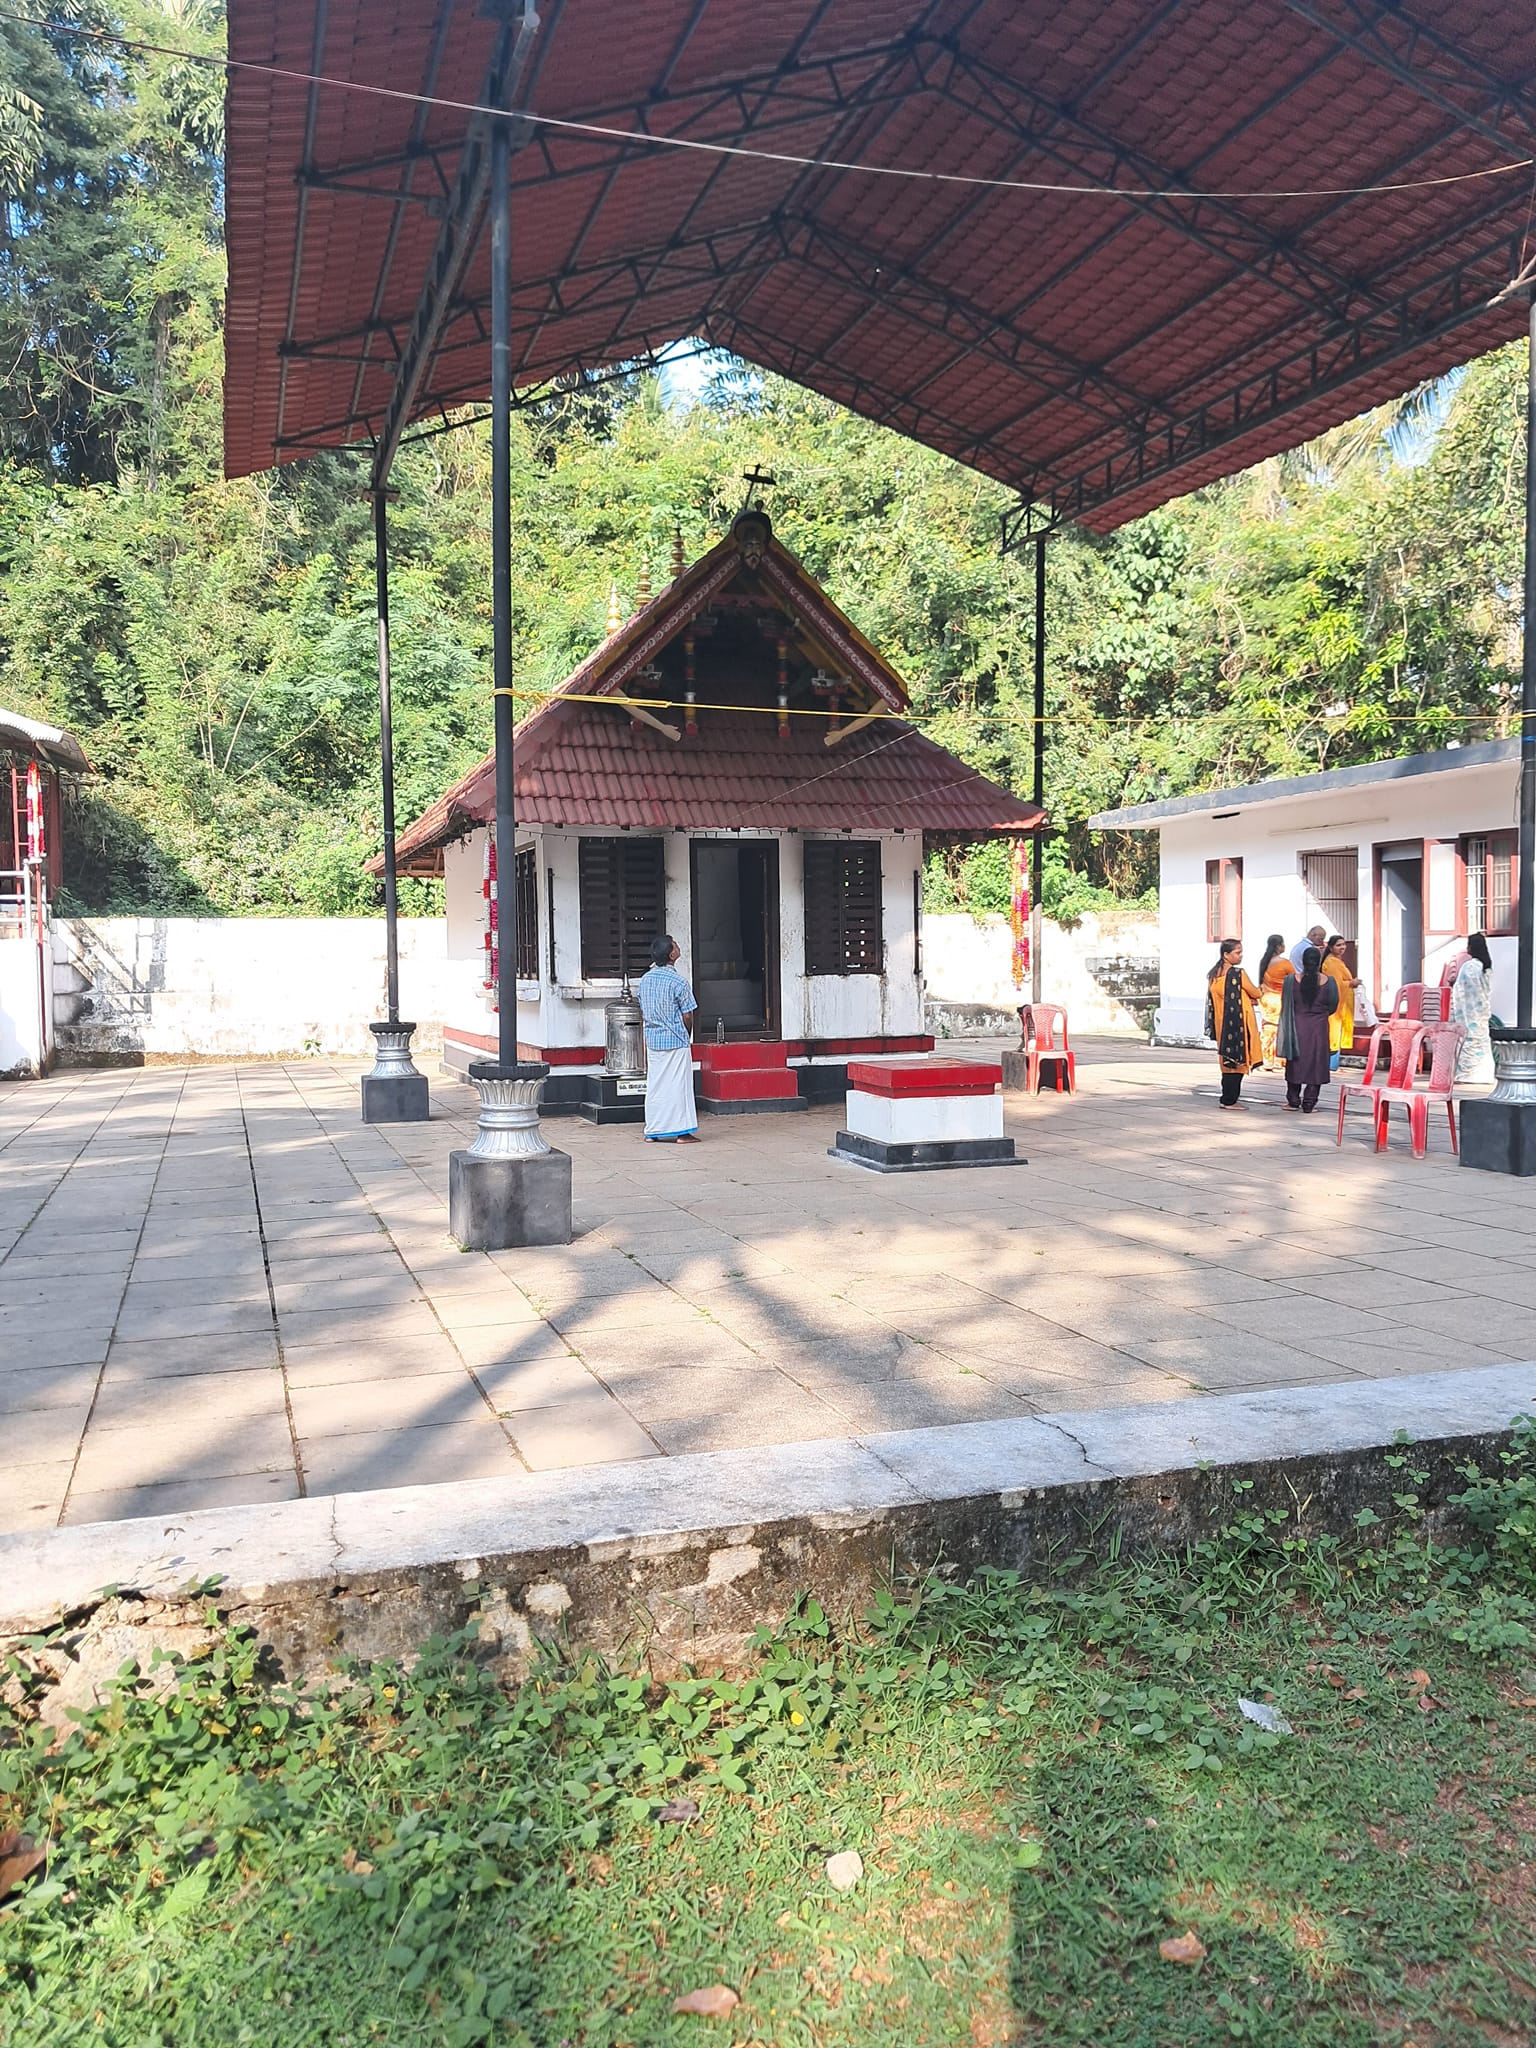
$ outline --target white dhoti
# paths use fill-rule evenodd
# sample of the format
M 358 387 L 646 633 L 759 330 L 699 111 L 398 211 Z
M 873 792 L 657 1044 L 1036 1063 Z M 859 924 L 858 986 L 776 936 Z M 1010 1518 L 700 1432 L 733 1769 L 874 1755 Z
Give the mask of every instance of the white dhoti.
M 647 1050 L 646 1109 L 644 1131 L 647 1139 L 662 1139 L 694 1134 L 698 1130 L 693 1085 L 693 1049 L 689 1046 L 671 1050 Z

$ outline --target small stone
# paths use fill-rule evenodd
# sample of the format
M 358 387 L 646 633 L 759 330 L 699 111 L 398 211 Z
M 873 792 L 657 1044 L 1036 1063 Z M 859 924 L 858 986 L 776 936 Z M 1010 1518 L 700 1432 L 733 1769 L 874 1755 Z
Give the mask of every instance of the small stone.
M 827 1859 L 825 1867 L 828 1880 L 837 1892 L 847 1892 L 857 1885 L 863 1874 L 864 1867 L 860 1854 L 856 1851 L 849 1850 L 834 1854 Z

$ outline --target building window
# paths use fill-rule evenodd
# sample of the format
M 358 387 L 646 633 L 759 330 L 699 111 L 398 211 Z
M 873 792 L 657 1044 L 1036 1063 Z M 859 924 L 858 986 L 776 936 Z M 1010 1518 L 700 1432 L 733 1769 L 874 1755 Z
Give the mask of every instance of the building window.
M 1242 933 L 1242 885 L 1243 863 L 1241 858 L 1209 860 L 1206 865 L 1207 939 L 1214 944 L 1229 938 L 1240 938 Z
M 883 970 L 882 872 L 880 843 L 873 841 L 811 841 L 804 846 L 804 884 L 806 972 L 811 975 L 880 974 Z
M 515 858 L 515 906 L 516 928 L 515 970 L 518 980 L 536 980 L 538 976 L 538 951 L 536 873 L 536 851 L 532 846 L 519 849 Z
M 1490 936 L 1511 936 L 1516 930 L 1517 894 L 1516 857 L 1517 839 L 1513 831 L 1469 836 L 1462 843 L 1466 888 L 1466 932 L 1482 932 Z
M 637 979 L 651 966 L 650 951 L 665 924 L 665 886 L 663 841 L 657 837 L 581 838 L 578 859 L 582 978 L 586 980 Z

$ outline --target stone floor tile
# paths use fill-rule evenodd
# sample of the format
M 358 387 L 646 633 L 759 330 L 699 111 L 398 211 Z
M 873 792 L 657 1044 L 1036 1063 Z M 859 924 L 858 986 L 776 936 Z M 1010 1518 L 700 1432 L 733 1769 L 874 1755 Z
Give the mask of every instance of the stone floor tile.
M 111 1337 L 110 1326 L 98 1324 L 90 1327 L 54 1326 L 32 1327 L 19 1334 L 0 1341 L 0 1378 L 11 1372 L 52 1366 L 78 1364 L 99 1364 L 105 1359 Z
M 441 1328 L 427 1304 L 412 1301 L 386 1304 L 357 1304 L 332 1308 L 321 1306 L 308 1310 L 291 1309 L 280 1313 L 279 1326 L 284 1346 L 304 1347 L 325 1344 L 347 1344 L 357 1348 L 379 1340 L 431 1339 L 442 1335 Z M 315 1297 L 324 1302 L 322 1290 Z
M 7 1462 L 4 1487 L 0 1487 L 0 1531 L 9 1533 L 29 1528 L 53 1526 L 56 1522 L 69 1485 L 74 1463 L 72 1458 L 46 1465 Z
M 398 1262 L 391 1271 L 316 1284 L 308 1281 L 282 1282 L 274 1268 L 273 1292 L 280 1318 L 290 1313 L 311 1311 L 320 1303 L 330 1313 L 354 1307 L 370 1309 L 391 1307 L 419 1302 L 423 1296 L 418 1283 Z
M 532 1471 L 635 1460 L 659 1455 L 655 1439 L 614 1399 L 600 1396 L 518 1412 L 505 1424 L 525 1465 Z
M 347 1343 L 283 1347 L 284 1368 L 290 1387 L 339 1385 L 353 1382 L 442 1375 L 463 1376 L 466 1366 L 457 1349 L 444 1335 L 372 1340 L 365 1344 Z
M 96 1365 L 67 1365 L 23 1369 L 0 1374 L 0 1419 L 28 1411 L 44 1409 L 76 1410 L 84 1403 L 87 1407 L 101 1376 L 101 1368 Z M 6 1433 L 5 1423 L 0 1420 L 0 1436 Z
M 63 1521 L 66 1526 L 129 1519 L 172 1516 L 204 1510 L 296 1499 L 301 1494 L 296 1474 L 291 1470 L 244 1473 L 202 1478 L 187 1478 L 139 1486 L 110 1486 L 97 1492 L 72 1491 Z
M 283 1377 L 275 1366 L 263 1371 L 199 1372 L 169 1379 L 115 1373 L 109 1364 L 91 1413 L 90 1434 L 124 1428 L 139 1428 L 190 1413 L 207 1422 L 237 1425 L 249 1420 L 281 1420 L 286 1416 Z
M 1017 1416 L 1027 1411 L 1024 1400 L 1010 1389 L 990 1383 L 976 1375 L 957 1375 L 946 1381 L 893 1380 L 864 1382 L 835 1393 L 824 1385 L 819 1389 L 821 1399 L 855 1431 L 866 1433 Z
M 761 1408 L 754 1407 L 725 1416 L 703 1413 L 649 1424 L 650 1433 L 664 1454 L 678 1455 L 739 1447 L 742 1443 L 771 1444 L 845 1438 L 851 1431 L 838 1411 L 808 1395 L 800 1403 L 790 1404 L 777 1400 Z
M 77 1394 L 70 1405 L 35 1406 L 6 1415 L 2 1426 L 6 1461 L 15 1460 L 24 1466 L 69 1462 L 75 1455 L 90 1412 L 93 1389 Z
M 552 1406 L 579 1400 L 601 1391 L 602 1383 L 577 1357 L 566 1356 L 500 1360 L 475 1366 L 475 1377 L 499 1415 L 514 1415 L 528 1409 Z
M 550 1327 L 520 1292 L 506 1285 L 504 1293 L 477 1291 L 464 1294 L 431 1290 L 428 1296 L 434 1311 L 449 1332 L 486 1328 L 507 1328 L 531 1326 Z
M 178 1409 L 152 1424 L 99 1431 L 88 1429 L 81 1449 L 75 1484 L 83 1492 L 100 1492 L 115 1487 L 227 1476 L 233 1472 L 293 1470 L 293 1444 L 285 1418 L 232 1421 Z
M 755 1364 L 748 1368 L 704 1365 L 693 1368 L 646 1367 L 627 1369 L 610 1366 L 597 1377 L 642 1425 L 684 1414 L 741 1412 L 747 1405 L 775 1397 L 791 1404 L 803 1401 L 807 1389 L 776 1367 Z M 596 1388 L 598 1382 L 588 1375 L 588 1389 Z
M 392 1429 L 412 1429 L 426 1426 L 479 1422 L 488 1412 L 485 1398 L 466 1372 L 455 1374 L 431 1374 L 291 1387 L 290 1395 L 295 1433 L 303 1440 Z
M 114 1340 L 107 1354 L 107 1371 L 113 1379 L 178 1377 L 209 1372 L 248 1371 L 274 1367 L 278 1361 L 277 1341 L 269 1321 L 265 1328 L 218 1334 L 200 1334 L 190 1337 Z
M 131 1340 L 192 1338 L 269 1330 L 271 1326 L 271 1307 L 264 1295 L 255 1299 L 224 1303 L 145 1304 L 142 1308 L 125 1304 L 117 1320 L 116 1335 Z
M 446 1424 L 301 1439 L 301 1454 L 307 1491 L 311 1494 L 351 1492 L 376 1488 L 445 1483 L 460 1480 L 510 1476 L 522 1468 L 500 1424 L 487 1412 L 483 1422 Z

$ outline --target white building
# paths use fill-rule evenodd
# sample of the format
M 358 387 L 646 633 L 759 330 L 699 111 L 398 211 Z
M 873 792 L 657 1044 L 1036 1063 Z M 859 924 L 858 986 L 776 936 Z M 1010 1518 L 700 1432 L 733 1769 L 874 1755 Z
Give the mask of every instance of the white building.
M 738 518 L 729 535 L 622 623 L 515 733 L 518 1037 L 522 1056 L 551 1063 L 545 1108 L 594 1112 L 609 1100 L 598 1084 L 604 1057 L 604 1006 L 647 969 L 653 938 L 671 931 L 699 1000 L 698 1040 L 756 1041 L 753 1070 L 802 1071 L 798 1095 L 825 1099 L 840 1091 L 849 1056 L 926 1051 L 919 901 L 925 834 L 961 842 L 1035 830 L 1042 813 L 967 767 L 907 722 L 905 685 L 752 510 Z M 487 914 L 488 853 L 495 810 L 494 762 L 490 755 L 399 836 L 399 870 L 444 877 L 449 958 L 463 963 L 462 994 L 444 1023 L 444 1063 L 458 1072 L 498 1050 Z
M 1280 932 L 1289 946 L 1316 923 L 1352 942 L 1354 968 L 1384 1012 L 1403 984 L 1438 980 L 1442 964 L 1471 931 L 1487 933 L 1493 958 L 1493 1010 L 1508 1019 L 1514 1015 L 1516 962 L 1516 817 L 1520 742 L 1508 739 L 1118 809 L 1089 820 L 1098 829 L 1157 830 L 1160 842 L 1161 1036 L 1197 1040 L 1202 1031 L 1207 978 L 1220 938 L 1242 936 L 1250 971 L 1255 971 L 1268 934 Z

